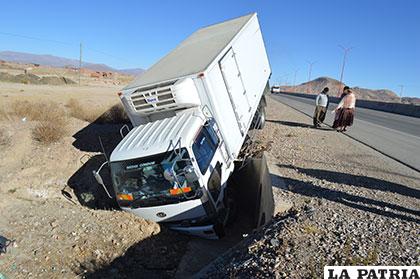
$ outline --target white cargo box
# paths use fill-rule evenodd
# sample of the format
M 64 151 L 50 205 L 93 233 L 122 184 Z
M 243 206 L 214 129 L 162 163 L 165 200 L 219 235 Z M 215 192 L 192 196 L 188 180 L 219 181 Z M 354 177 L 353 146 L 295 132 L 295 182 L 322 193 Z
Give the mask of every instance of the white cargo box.
M 231 158 L 236 158 L 243 143 L 268 81 L 271 71 L 256 13 L 251 14 L 200 29 L 194 33 L 168 54 L 123 89 L 121 98 L 132 123 L 136 126 L 179 114 L 184 109 L 196 107 L 201 110 L 210 112 L 218 124 Z

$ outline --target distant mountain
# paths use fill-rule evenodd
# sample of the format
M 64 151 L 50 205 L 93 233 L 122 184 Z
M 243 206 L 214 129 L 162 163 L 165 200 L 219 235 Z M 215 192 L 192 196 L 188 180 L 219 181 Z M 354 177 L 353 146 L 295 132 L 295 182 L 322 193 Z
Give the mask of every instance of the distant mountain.
M 9 61 L 7 62 L 27 63 L 38 64 L 46 66 L 56 67 L 60 68 L 65 67 L 70 67 L 79 68 L 79 60 L 66 58 L 50 55 L 41 55 L 28 53 L 9 51 L 0 51 L 0 60 Z M 85 62 L 83 62 L 81 67 L 95 71 L 117 72 L 130 75 L 137 75 L 145 71 L 139 68 L 137 69 L 124 69 L 120 70 L 116 69 L 104 64 L 100 64 Z
M 327 77 L 321 77 L 311 81 L 303 83 L 299 85 L 293 86 L 281 86 L 281 89 L 286 92 L 317 94 L 322 91 L 324 87 L 329 87 L 329 95 L 335 96 L 339 94 L 339 90 L 343 88 L 345 84 L 338 82 L 340 81 Z M 393 91 L 385 89 L 374 90 L 358 87 L 352 87 L 350 86 L 354 93 L 355 92 L 357 97 L 361 99 L 374 100 L 378 100 L 388 102 L 397 102 L 401 100 Z

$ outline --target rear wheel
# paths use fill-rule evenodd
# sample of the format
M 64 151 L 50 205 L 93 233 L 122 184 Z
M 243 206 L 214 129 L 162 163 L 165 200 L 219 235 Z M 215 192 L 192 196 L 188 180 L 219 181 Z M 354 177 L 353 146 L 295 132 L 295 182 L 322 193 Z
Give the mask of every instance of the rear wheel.
M 256 127 L 258 128 L 256 129 L 260 129 L 260 130 L 264 128 L 265 124 L 266 116 L 265 109 L 264 107 L 260 107 L 259 118 L 259 119 L 258 123 Z
M 260 104 L 254 116 L 252 123 L 252 129 L 263 129 L 265 124 L 266 117 L 265 110 L 264 106 L 263 106 Z

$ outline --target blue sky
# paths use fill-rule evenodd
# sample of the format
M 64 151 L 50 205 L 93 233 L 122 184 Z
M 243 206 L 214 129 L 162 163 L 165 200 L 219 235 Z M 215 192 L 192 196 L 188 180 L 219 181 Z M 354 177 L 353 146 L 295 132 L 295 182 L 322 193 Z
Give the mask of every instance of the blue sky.
M 308 61 L 316 61 L 312 70 L 312 78 L 325 75 L 339 80 L 343 51 L 337 46 L 354 47 L 349 53 L 344 75 L 344 82 L 351 86 L 357 86 L 375 89 L 387 88 L 399 93 L 400 85 L 404 85 L 404 95 L 420 96 L 420 1 L 414 0 L 397 1 L 381 0 L 277 1 L 148 1 L 10 1 L 0 0 L 1 11 L 0 26 L 0 50 L 11 50 L 78 58 L 80 41 L 84 43 L 84 60 L 91 62 L 104 63 L 117 68 L 149 67 L 198 28 L 252 12 L 258 13 L 273 73 L 271 83 L 293 83 L 295 70 L 297 84 L 308 80 Z M 4 34 L 8 33 L 45 39 L 46 41 L 28 39 Z

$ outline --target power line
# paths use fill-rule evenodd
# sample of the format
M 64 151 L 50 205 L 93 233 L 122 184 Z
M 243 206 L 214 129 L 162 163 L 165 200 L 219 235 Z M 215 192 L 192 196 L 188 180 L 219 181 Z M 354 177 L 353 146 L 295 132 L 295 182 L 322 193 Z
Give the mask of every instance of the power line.
M 8 36 L 18 37 L 26 39 L 35 40 L 40 41 L 49 42 L 66 45 L 70 45 L 72 46 L 77 45 L 67 42 L 59 41 L 55 40 L 47 39 L 36 37 L 29 36 L 12 33 L 4 32 L 0 31 L 0 34 Z
M 26 39 L 53 43 L 71 46 L 78 46 L 78 44 L 74 43 L 67 42 L 37 37 L 30 36 L 0 31 L 0 35 L 3 35 L 17 37 Z M 84 49 L 93 52 L 97 53 L 125 62 L 132 62 L 122 58 L 97 49 L 84 47 Z

